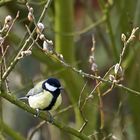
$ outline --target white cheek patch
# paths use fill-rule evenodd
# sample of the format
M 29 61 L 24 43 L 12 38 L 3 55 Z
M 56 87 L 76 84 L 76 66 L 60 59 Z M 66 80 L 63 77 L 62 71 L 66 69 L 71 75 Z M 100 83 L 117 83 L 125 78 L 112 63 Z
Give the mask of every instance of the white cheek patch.
M 55 87 L 47 83 L 45 83 L 46 90 L 47 88 L 48 90 L 53 92 L 54 91 L 58 88 L 56 87 Z

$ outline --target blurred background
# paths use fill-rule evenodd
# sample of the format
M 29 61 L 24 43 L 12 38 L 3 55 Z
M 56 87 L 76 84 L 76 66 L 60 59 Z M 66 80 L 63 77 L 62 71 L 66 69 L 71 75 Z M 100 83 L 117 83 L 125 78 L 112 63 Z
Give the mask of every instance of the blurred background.
M 140 0 L 85 0 L 52 0 L 46 15 L 42 21 L 45 26 L 44 33 L 47 39 L 54 41 L 55 50 L 63 55 L 65 60 L 71 65 L 88 73 L 92 73 L 89 61 L 89 56 L 91 55 L 92 39 L 93 34 L 96 42 L 94 55 L 100 76 L 103 76 L 108 69 L 119 61 L 119 56 L 123 47 L 123 44 L 121 40 L 121 34 L 124 33 L 128 39 L 133 28 L 139 26 L 140 20 Z M 79 96 L 86 82 L 87 83 L 82 96 L 83 100 L 92 91 L 95 86 L 95 81 L 81 76 L 69 69 L 65 67 L 57 61 L 44 54 L 36 45 L 33 45 L 33 54 L 20 60 L 9 76 L 9 86 L 10 90 L 15 96 L 20 97 L 26 94 L 30 88 L 32 88 L 35 83 L 40 81 L 49 77 L 57 77 L 61 82 L 65 89 L 62 94 L 63 98 L 63 102 L 61 106 L 58 110 L 65 108 L 72 104 L 72 107 L 66 111 L 57 115 L 56 119 L 78 130 L 83 125 L 83 120 L 79 112 L 78 103 Z M 98 97 L 96 91 L 94 94 L 93 99 L 88 101 L 83 110 L 85 118 L 89 121 L 83 131 L 87 135 L 93 135 L 92 138 L 96 140 L 104 139 L 119 140 L 140 140 L 140 97 L 132 94 L 121 89 L 115 88 L 103 98 L 104 128 L 100 131 L 100 118 Z M 17 11 L 20 11 L 20 16 L 14 25 L 4 45 L 10 45 L 6 58 L 7 65 L 11 62 L 20 45 L 27 33 L 25 26 L 30 24 L 31 30 L 34 26 L 27 20 L 28 10 L 24 0 L 10 0 L 8 1 L 0 1 L 0 26 L 3 27 L 5 16 L 10 15 L 14 18 L 16 15 Z M 16 106 L 3 99 L 1 100 L 2 111 L 1 115 L 4 123 L 2 127 L 4 127 L 2 133 L 3 139 L 10 140 L 14 140 L 12 133 L 16 132 L 26 138 L 29 134 L 31 129 L 35 127 L 41 120 L 35 117 Z M 139 33 L 137 33 L 135 39 L 126 50 L 122 65 L 124 72 L 124 79 L 122 84 L 135 90 L 140 91 L 140 54 L 139 56 L 140 46 Z M 33 136 L 32 140 L 74 140 L 74 137 L 66 133 L 51 125 L 44 124 Z M 47 1 L 45 0 L 29 0 L 28 3 L 34 10 L 34 15 L 37 22 L 42 12 L 43 8 Z M 108 85 L 103 84 L 100 88 L 101 92 L 102 93 L 108 89 Z M 43 43 L 37 42 L 41 45 Z

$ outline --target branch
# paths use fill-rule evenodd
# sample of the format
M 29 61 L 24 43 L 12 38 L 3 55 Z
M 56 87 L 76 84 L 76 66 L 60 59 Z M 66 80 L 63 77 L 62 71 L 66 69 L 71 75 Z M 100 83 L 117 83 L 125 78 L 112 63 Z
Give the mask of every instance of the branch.
M 8 3 L 12 2 L 13 1 L 15 0 L 1 0 L 0 3 L 0 7 L 7 4 Z
M 91 74 L 84 72 L 83 71 L 76 68 L 65 62 L 64 62 L 61 60 L 52 55 L 50 55 L 48 56 L 55 58 L 53 59 L 57 59 L 60 63 L 66 67 L 71 69 L 73 71 L 81 75 L 83 76 L 81 77 L 86 77 L 94 80 L 95 79 L 96 79 L 102 82 L 106 83 L 110 85 L 114 84 L 113 82 L 100 77 L 101 76 L 95 76 L 92 74 Z M 139 95 L 140 97 L 140 92 L 138 91 L 136 91 L 125 86 L 121 84 L 115 83 L 116 88 L 117 87 L 124 90 L 129 92 L 130 93 L 134 93 L 132 94 Z
M 30 40 L 32 35 L 34 35 L 34 34 L 36 30 L 37 26 L 36 26 L 29 37 L 28 38 L 25 42 L 24 45 L 20 46 L 21 49 L 20 50 L 14 59 L 10 64 L 6 71 L 5 72 L 2 77 L 2 81 L 4 81 L 6 78 L 14 68 L 17 63 L 18 63 L 19 59 L 18 58 L 23 50 L 26 48 Z M 43 20 L 44 17 L 46 13 L 46 11 L 51 1 L 52 0 L 48 0 L 44 7 L 44 8 L 39 19 L 37 23 L 38 23 Z
M 100 85 L 101 83 L 100 82 L 103 82 L 107 84 L 112 86 L 113 83 L 114 85 L 115 86 L 126 91 L 130 93 L 132 93 L 136 95 L 139 95 L 140 97 L 140 92 L 138 91 L 136 91 L 121 84 L 117 83 L 115 83 L 112 81 L 105 79 L 106 76 L 114 66 L 111 67 L 108 71 L 103 78 L 99 76 L 96 76 L 92 74 L 84 72 L 85 71 L 80 70 L 75 67 L 74 67 L 65 61 L 59 56 L 61 55 L 54 51 L 53 49 L 53 53 L 46 52 L 42 49 L 42 45 L 41 47 L 37 42 L 35 42 L 39 49 L 41 49 L 45 54 L 46 55 L 53 59 L 57 60 L 59 62 L 65 67 L 70 69 L 75 72 L 79 74 L 83 77 L 86 77 L 94 80 L 95 79 L 99 81 L 100 81 L 99 84 Z M 29 31 L 28 31 L 30 35 L 32 40 L 34 41 L 33 37 L 30 33 Z
M 25 138 L 23 138 L 20 134 L 16 132 L 12 129 L 0 119 L 0 123 L 2 126 L 2 128 L 3 132 L 4 132 L 9 135 L 12 139 L 17 140 L 25 140 Z
M 75 36 L 84 34 L 88 32 L 97 26 L 98 26 L 106 21 L 106 17 L 104 16 L 102 17 L 97 21 L 88 26 L 83 29 L 79 30 L 81 31 L 69 32 L 60 32 L 62 33 L 55 31 L 55 33 L 58 33 L 64 36 Z
M 36 126 L 29 131 L 27 138 L 27 140 L 31 140 L 34 135 L 46 122 L 47 121 L 43 121 L 41 122 Z
M 24 0 L 0 0 L 0 7 L 9 3 L 13 1 L 15 2 L 15 1 L 20 4 L 25 4 L 26 0 L 22 1 Z
M 0 96 L 4 98 L 13 104 L 14 104 L 19 107 L 28 112 L 31 114 L 36 115 L 36 110 L 30 107 L 26 104 L 23 102 L 19 100 L 14 96 L 12 94 L 8 94 L 3 92 L 1 92 Z M 84 135 L 86 134 L 81 133 L 74 129 L 68 126 L 66 126 L 63 124 L 55 120 L 54 120 L 52 124 L 53 125 L 54 125 L 59 128 L 66 132 L 75 136 L 81 139 L 82 140 L 89 140 L 88 136 Z M 50 122 L 51 120 L 49 113 L 48 113 L 41 111 L 38 117 L 46 121 Z

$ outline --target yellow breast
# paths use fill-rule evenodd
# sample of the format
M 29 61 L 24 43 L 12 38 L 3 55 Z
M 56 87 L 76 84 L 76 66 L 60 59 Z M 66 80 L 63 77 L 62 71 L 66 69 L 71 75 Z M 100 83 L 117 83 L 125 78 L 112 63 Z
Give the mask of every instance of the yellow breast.
M 56 101 L 53 107 L 52 106 L 52 110 L 56 110 L 61 104 L 62 100 L 62 97 L 60 93 L 59 96 L 58 96 Z
M 44 109 L 49 106 L 53 98 L 53 96 L 50 92 L 44 91 L 40 93 L 33 96 L 29 96 L 28 100 L 30 107 L 34 108 L 35 109 Z M 57 99 L 53 107 L 52 106 L 52 110 L 54 110 L 58 108 L 58 105 L 59 107 L 62 101 L 62 99 L 61 94 L 60 94 Z
M 47 92 L 49 93 L 44 92 L 46 93 L 42 92 L 33 96 L 29 96 L 28 102 L 29 102 L 30 107 L 34 108 L 35 109 L 43 109 L 47 107 L 50 103 L 53 97 L 51 93 Z

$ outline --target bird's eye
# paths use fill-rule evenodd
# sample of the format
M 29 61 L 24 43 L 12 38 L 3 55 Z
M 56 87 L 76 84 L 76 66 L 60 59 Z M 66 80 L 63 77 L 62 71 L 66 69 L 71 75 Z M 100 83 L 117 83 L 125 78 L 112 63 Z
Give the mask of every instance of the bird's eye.
M 50 84 L 50 85 L 55 87 L 55 84 Z

